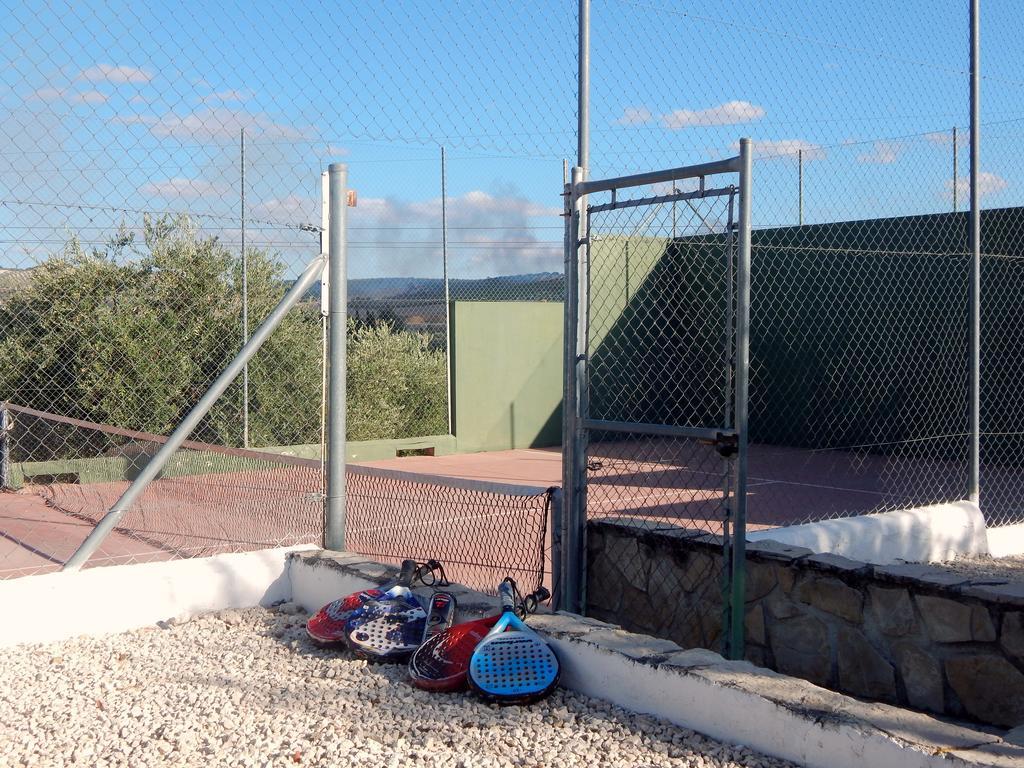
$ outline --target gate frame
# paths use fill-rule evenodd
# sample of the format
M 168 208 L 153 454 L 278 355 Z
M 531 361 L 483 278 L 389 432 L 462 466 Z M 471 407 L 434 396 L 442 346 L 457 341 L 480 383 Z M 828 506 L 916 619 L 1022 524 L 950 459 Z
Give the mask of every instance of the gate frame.
M 735 437 L 736 447 L 732 550 L 726 528 L 725 566 L 729 587 L 728 595 L 723 592 L 725 608 L 723 632 L 727 657 L 743 658 L 744 630 L 747 463 L 748 451 L 749 342 L 752 146 L 748 137 L 739 141 L 739 155 L 719 161 L 614 178 L 586 181 L 586 169 L 575 166 L 563 191 L 565 227 L 564 237 L 566 293 L 564 321 L 563 430 L 562 451 L 564 510 L 558 568 L 562 574 L 560 593 L 555 597 L 559 607 L 582 615 L 586 607 L 586 521 L 587 474 L 586 461 L 587 435 L 589 429 L 637 431 L 716 440 Z M 613 207 L 617 190 L 693 178 L 700 179 L 700 192 L 691 195 L 679 194 L 661 196 L 668 200 L 702 196 L 705 177 L 738 173 L 739 200 L 735 322 L 733 429 L 630 424 L 589 419 L 587 382 L 589 301 L 589 234 L 587 196 L 599 192 L 611 192 Z

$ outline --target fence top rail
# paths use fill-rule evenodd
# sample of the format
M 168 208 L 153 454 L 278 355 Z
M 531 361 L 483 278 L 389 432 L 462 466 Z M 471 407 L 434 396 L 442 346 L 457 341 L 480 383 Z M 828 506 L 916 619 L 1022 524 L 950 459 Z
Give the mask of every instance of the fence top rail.
M 597 205 L 588 206 L 589 212 L 594 213 L 610 210 L 617 210 L 625 208 L 647 206 L 715 197 L 721 197 L 734 194 L 738 189 L 731 185 L 727 187 L 702 189 L 689 192 L 683 192 L 638 199 L 620 200 Z
M 346 467 L 348 474 L 370 477 L 378 479 L 463 490 L 472 492 L 506 496 L 529 497 L 543 496 L 554 491 L 552 487 L 541 485 L 532 485 L 512 484 L 482 480 L 423 474 L 401 470 L 354 464 L 350 464 Z
M 604 191 L 675 181 L 690 178 L 697 178 L 728 173 L 738 173 L 741 168 L 741 158 L 736 156 L 722 160 L 699 164 L 612 178 L 580 182 L 576 184 L 576 195 L 584 195 Z
M 162 445 L 168 442 L 169 437 L 147 432 L 127 429 L 108 424 L 103 424 L 46 412 L 7 402 L 0 402 L 0 411 L 9 411 L 32 416 L 47 421 L 69 425 L 105 434 L 116 435 L 134 440 Z M 322 462 L 318 459 L 312 459 L 283 454 L 269 450 L 244 449 L 190 440 L 186 440 L 180 445 L 184 449 L 214 453 L 226 456 L 303 467 L 320 468 Z

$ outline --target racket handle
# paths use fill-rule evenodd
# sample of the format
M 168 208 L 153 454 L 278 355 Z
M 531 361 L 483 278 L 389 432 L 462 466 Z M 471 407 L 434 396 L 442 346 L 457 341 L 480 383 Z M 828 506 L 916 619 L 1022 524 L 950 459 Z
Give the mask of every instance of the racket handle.
M 515 599 L 512 584 L 507 581 L 503 581 L 498 588 L 499 595 L 503 612 L 515 612 Z
M 411 586 L 416 574 L 417 566 L 417 562 L 411 559 L 407 559 L 402 562 L 400 575 L 397 584 L 408 587 Z

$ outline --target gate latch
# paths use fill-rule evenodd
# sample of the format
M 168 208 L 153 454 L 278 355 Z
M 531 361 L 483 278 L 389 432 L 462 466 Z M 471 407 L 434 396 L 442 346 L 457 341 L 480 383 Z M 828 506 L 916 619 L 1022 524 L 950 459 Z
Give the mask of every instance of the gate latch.
M 738 451 L 738 433 L 719 431 L 713 439 L 700 440 L 701 443 L 713 446 L 718 453 L 724 458 L 732 458 Z

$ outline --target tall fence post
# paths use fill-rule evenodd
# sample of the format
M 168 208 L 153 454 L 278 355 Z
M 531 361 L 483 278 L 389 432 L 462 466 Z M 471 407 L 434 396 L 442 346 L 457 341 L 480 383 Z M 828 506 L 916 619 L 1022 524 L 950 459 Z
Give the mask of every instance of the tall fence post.
M 573 233 L 576 238 L 573 251 L 575 255 L 577 287 L 574 375 L 575 386 L 576 428 L 573 438 L 574 444 L 573 472 L 576 502 L 570 513 L 570 541 L 574 562 L 576 612 L 583 614 L 586 609 L 586 542 L 588 477 L 587 463 L 588 433 L 583 424 L 589 413 L 588 382 L 589 329 L 589 253 L 590 249 L 589 224 L 585 198 L 575 191 L 587 179 L 587 168 L 578 166 L 572 173 L 574 229 Z
M 12 488 L 11 475 L 11 435 L 12 423 L 9 411 L 4 404 L 0 403 L 0 490 L 7 490 Z
M 565 608 L 564 595 L 564 582 L 563 575 L 564 571 L 563 550 L 564 520 L 563 490 L 556 486 L 549 489 L 550 516 L 549 516 L 551 551 L 551 604 L 552 610 L 560 610 Z
M 346 394 L 347 277 L 346 229 L 347 205 L 347 165 L 338 163 L 329 165 L 329 267 L 330 277 L 329 314 L 329 342 L 328 346 L 329 366 L 326 514 L 324 547 L 333 550 L 343 550 L 345 546 L 346 510 Z
M 579 426 L 578 370 L 577 366 L 578 350 L 579 289 L 580 281 L 578 255 L 578 212 L 579 202 L 575 190 L 581 169 L 573 167 L 569 182 L 565 187 L 565 279 L 564 338 L 562 470 L 563 475 L 562 578 L 562 608 L 571 611 L 579 611 L 580 581 L 581 571 L 578 530 L 583 502 L 581 495 L 583 491 L 578 474 Z
M 295 304 L 299 302 L 319 277 L 324 265 L 323 255 L 317 255 L 275 308 L 255 331 L 243 347 L 184 418 L 159 450 L 142 469 L 138 476 L 98 523 L 86 539 L 65 563 L 62 570 L 78 571 L 98 548 L 150 483 L 156 477 L 250 360 Z
M 980 55 L 979 0 L 971 0 L 970 11 L 970 211 L 970 245 L 971 255 L 970 278 L 970 337 L 969 346 L 970 368 L 969 403 L 970 415 L 969 481 L 968 498 L 975 503 L 980 503 L 980 292 L 981 288 L 980 267 L 981 234 L 980 205 L 978 190 L 980 151 Z
M 746 559 L 745 555 L 748 457 L 748 415 L 750 340 L 751 199 L 752 161 L 751 140 L 744 138 L 740 142 L 739 205 L 739 242 L 737 270 L 735 409 L 735 428 L 737 432 L 736 481 L 736 496 L 731 567 L 731 603 L 728 651 L 731 659 L 742 659 L 744 655 L 745 581 Z

